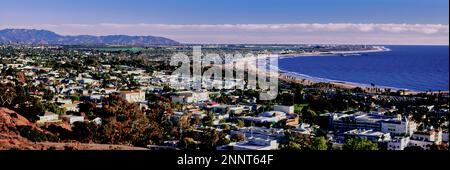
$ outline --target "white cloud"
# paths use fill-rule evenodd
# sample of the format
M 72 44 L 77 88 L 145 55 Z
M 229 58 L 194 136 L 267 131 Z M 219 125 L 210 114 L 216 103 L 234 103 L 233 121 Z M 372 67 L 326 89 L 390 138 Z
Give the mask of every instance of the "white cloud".
M 110 27 L 119 29 L 124 28 L 140 28 L 157 29 L 178 30 L 182 29 L 195 30 L 222 30 L 245 31 L 311 31 L 351 31 L 367 32 L 378 31 L 392 33 L 404 33 L 409 32 L 426 34 L 443 33 L 448 33 L 449 27 L 448 25 L 434 24 L 426 24 L 422 25 L 418 24 L 363 24 L 341 23 L 335 23 L 321 24 L 317 23 L 309 24 L 217 24 L 213 25 L 209 24 L 189 25 L 163 24 L 119 24 L 104 23 L 97 25 L 101 27 Z
M 409 44 L 413 43 L 424 44 L 448 44 L 449 30 L 449 26 L 440 24 L 380 24 L 370 23 L 366 24 L 356 23 L 310 23 L 288 24 L 188 24 L 184 25 L 178 24 L 145 24 L 147 23 L 134 24 L 99 23 L 101 24 L 86 24 L 34 25 L 27 26 L 7 25 L 0 25 L 0 28 L 27 28 L 48 29 L 64 35 L 92 34 L 95 35 L 118 34 L 139 35 L 155 35 L 168 37 L 182 42 L 191 43 L 296 43 L 359 43 L 368 43 L 372 42 L 381 43 L 389 43 L 393 42 L 403 44 Z M 362 37 L 366 38 L 367 40 L 360 39 Z

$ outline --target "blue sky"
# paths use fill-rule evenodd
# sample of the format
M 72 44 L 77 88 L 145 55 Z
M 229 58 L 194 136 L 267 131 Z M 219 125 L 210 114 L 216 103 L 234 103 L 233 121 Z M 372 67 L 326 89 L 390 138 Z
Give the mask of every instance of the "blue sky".
M 381 27 L 370 30 L 371 38 L 368 31 L 359 32 L 349 31 L 345 32 L 341 31 L 335 32 L 327 30 L 314 31 L 307 33 L 292 29 L 281 34 L 279 30 L 265 31 L 252 31 L 235 28 L 219 31 L 215 28 L 208 30 L 201 25 L 246 24 L 315 24 L 344 23 L 348 24 L 401 24 L 426 26 L 427 25 L 445 25 L 436 33 L 440 33 L 441 37 L 437 38 L 435 33 L 429 33 L 418 35 L 414 42 L 426 44 L 441 44 L 448 39 L 449 1 L 445 0 L 151 0 L 129 0 L 125 1 L 113 0 L 38 0 L 0 0 L 0 28 L 13 27 L 38 28 L 49 29 L 62 34 L 154 34 L 176 39 L 185 42 L 226 43 L 224 42 L 251 43 L 258 42 L 265 43 L 263 39 L 257 38 L 266 35 L 272 39 L 266 43 L 278 42 L 285 43 L 286 37 L 320 34 L 328 34 L 328 39 L 321 38 L 317 43 L 346 43 L 341 39 L 333 40 L 334 34 L 338 38 L 350 35 L 361 35 L 367 39 L 386 36 L 395 32 L 379 31 L 390 28 Z M 409 31 L 411 26 L 407 26 L 399 31 L 402 35 L 394 34 L 398 37 L 391 36 L 389 41 L 365 41 L 360 43 L 394 43 L 411 42 L 411 39 L 400 40 L 420 31 Z M 198 25 L 187 32 L 184 28 L 175 29 L 163 27 L 147 26 L 133 26 L 133 24 L 162 24 L 166 26 L 175 25 Z M 247 36 L 247 40 L 230 38 Z M 425 28 L 420 27 L 415 30 L 429 30 L 429 26 Z M 398 29 L 398 25 L 390 26 Z M 100 24 L 107 23 L 109 27 Z M 100 33 L 99 29 L 106 30 Z M 304 42 L 299 40 L 298 44 Z M 358 43 L 349 41 L 348 43 Z

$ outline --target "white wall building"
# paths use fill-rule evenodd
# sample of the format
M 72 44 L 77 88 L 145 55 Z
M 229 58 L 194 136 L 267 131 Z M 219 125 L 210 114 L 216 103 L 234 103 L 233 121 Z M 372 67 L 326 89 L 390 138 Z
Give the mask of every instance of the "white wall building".
M 246 140 L 241 142 L 234 142 L 227 145 L 217 147 L 216 149 L 219 150 L 278 150 L 279 148 L 279 144 L 277 140 L 268 139 L 254 138 L 250 138 Z
M 79 105 L 77 104 L 63 104 L 65 105 L 61 106 L 63 108 L 67 111 L 69 111 L 78 112 L 79 110 Z
M 137 91 L 120 91 L 120 96 L 129 102 L 132 103 L 145 101 L 145 92 L 140 90 L 135 90 Z
M 248 116 L 240 117 L 245 121 L 247 121 L 257 123 L 276 123 L 282 120 L 288 119 L 287 118 L 287 116 L 285 112 L 277 111 L 267 111 L 269 112 L 264 112 L 260 114 L 256 117 Z
M 435 144 L 440 144 L 442 141 L 442 131 L 440 130 L 429 130 L 431 131 L 421 132 L 416 132 L 412 135 L 410 140 L 408 144 L 408 146 L 418 146 L 425 150 L 429 150 L 432 145 Z
M 284 134 L 284 130 L 281 128 L 273 128 L 255 127 L 242 127 L 244 128 L 240 128 L 237 130 L 233 130 L 229 133 L 232 135 L 238 134 L 242 134 L 247 138 L 256 137 L 254 138 L 273 139 L 277 139 L 282 137 L 286 134 Z
M 403 138 L 399 138 L 389 141 L 388 144 L 388 150 L 404 150 L 408 145 L 410 140 L 409 137 L 401 137 Z
M 294 106 L 289 106 L 279 105 L 275 105 L 274 107 L 274 111 L 279 111 L 284 112 L 288 114 L 290 114 L 294 113 Z
M 38 123 L 54 122 L 60 121 L 59 120 L 59 115 L 56 114 L 51 112 L 47 112 L 42 116 L 38 116 L 39 118 Z
M 175 103 L 185 104 L 190 103 L 198 102 L 202 101 L 206 101 L 210 99 L 209 96 L 209 92 L 199 92 L 185 91 L 183 92 L 178 92 L 174 95 L 171 96 L 172 102 Z
M 413 134 L 416 130 L 417 125 L 416 124 L 414 121 L 412 121 L 405 117 L 401 118 L 403 117 L 397 116 L 399 117 L 395 118 L 381 122 L 381 131 L 385 133 L 389 133 L 392 135 L 407 135 L 409 136 Z
M 355 129 L 350 131 L 344 132 L 345 139 L 358 137 L 357 138 L 365 139 L 369 140 L 373 142 L 382 142 L 391 140 L 391 137 L 389 133 L 385 133 L 377 131 L 369 130 L 363 130 Z
M 84 122 L 84 116 L 79 116 L 69 115 L 65 115 L 61 117 L 63 118 L 62 119 L 69 122 L 71 124 L 75 123 L 76 122 Z

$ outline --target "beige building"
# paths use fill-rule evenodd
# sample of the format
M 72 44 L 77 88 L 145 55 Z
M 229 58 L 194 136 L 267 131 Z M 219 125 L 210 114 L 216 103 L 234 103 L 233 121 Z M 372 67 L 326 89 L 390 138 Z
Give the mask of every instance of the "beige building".
M 145 101 L 145 92 L 141 90 L 133 90 L 129 91 L 120 91 L 120 96 L 129 102 L 132 103 Z

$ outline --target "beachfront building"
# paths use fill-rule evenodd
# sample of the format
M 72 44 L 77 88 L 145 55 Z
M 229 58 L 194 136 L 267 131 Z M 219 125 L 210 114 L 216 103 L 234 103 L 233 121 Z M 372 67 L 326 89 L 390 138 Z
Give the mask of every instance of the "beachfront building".
M 145 92 L 141 90 L 129 90 L 125 91 L 120 91 L 120 96 L 129 102 L 132 103 L 145 101 Z

